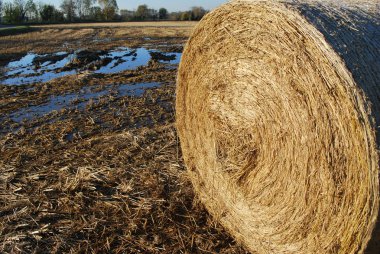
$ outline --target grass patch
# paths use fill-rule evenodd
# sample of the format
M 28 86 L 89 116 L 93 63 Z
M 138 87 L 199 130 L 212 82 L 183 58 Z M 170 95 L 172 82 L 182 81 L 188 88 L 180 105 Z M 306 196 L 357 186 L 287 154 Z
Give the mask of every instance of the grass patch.
M 34 30 L 35 29 L 28 26 L 17 26 L 15 27 L 10 27 L 0 28 L 0 36 L 15 35 L 29 32 Z

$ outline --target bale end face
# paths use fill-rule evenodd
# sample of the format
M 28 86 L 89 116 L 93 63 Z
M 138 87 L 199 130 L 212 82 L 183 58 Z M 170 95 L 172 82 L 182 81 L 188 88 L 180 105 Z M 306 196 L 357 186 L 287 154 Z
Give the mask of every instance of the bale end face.
M 352 253 L 363 252 L 371 236 L 378 212 L 379 194 L 379 177 L 377 147 L 372 117 L 376 118 L 376 108 L 371 114 L 368 102 L 377 103 L 353 76 L 346 58 L 342 58 L 334 45 L 341 40 L 328 41 L 323 31 L 311 23 L 307 16 L 307 10 L 319 10 L 338 23 L 337 16 L 345 14 L 344 9 L 335 5 L 317 4 L 313 1 L 301 4 L 291 2 L 253 1 L 234 1 L 223 6 L 210 13 L 198 24 L 185 48 L 178 73 L 176 110 L 177 114 L 177 126 L 186 165 L 197 193 L 211 214 L 225 226 L 235 238 L 255 253 Z M 363 68 L 366 76 L 373 68 Z M 349 11 L 364 10 L 348 6 Z

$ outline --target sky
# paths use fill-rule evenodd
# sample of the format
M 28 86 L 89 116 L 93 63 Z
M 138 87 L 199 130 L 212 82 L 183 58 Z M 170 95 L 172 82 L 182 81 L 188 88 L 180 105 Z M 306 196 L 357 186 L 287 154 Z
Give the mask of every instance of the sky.
M 136 9 L 138 5 L 147 4 L 151 8 L 158 9 L 162 7 L 166 8 L 169 12 L 176 11 L 182 11 L 187 10 L 194 6 L 201 6 L 208 10 L 210 10 L 228 1 L 229 0 L 193 0 L 189 1 L 171 0 L 117 0 L 119 9 L 127 9 L 132 10 Z M 41 0 L 41 2 L 53 4 L 59 7 L 61 0 Z

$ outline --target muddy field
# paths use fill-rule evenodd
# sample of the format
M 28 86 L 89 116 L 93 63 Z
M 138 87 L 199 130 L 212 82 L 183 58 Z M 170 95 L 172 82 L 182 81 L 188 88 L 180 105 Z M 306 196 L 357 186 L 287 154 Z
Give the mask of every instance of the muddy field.
M 134 23 L 126 25 L 92 24 L 34 27 L 32 32 L 0 38 L 0 253 L 245 253 L 209 215 L 195 197 L 184 167 L 175 128 L 175 82 L 177 69 L 184 43 L 195 23 L 188 22 L 180 23 L 165 22 L 161 23 Z

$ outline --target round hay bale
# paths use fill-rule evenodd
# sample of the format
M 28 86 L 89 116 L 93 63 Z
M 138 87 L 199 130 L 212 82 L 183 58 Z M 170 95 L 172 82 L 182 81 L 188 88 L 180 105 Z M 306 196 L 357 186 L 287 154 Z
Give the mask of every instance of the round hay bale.
M 208 14 L 196 27 L 184 50 L 178 73 L 176 109 L 177 126 L 184 159 L 197 194 L 208 210 L 235 238 L 254 253 L 360 253 L 365 250 L 375 226 L 379 208 L 379 169 L 375 127 L 379 125 L 380 115 L 380 27 L 379 2 L 359 1 L 252 1 L 231 1 Z

